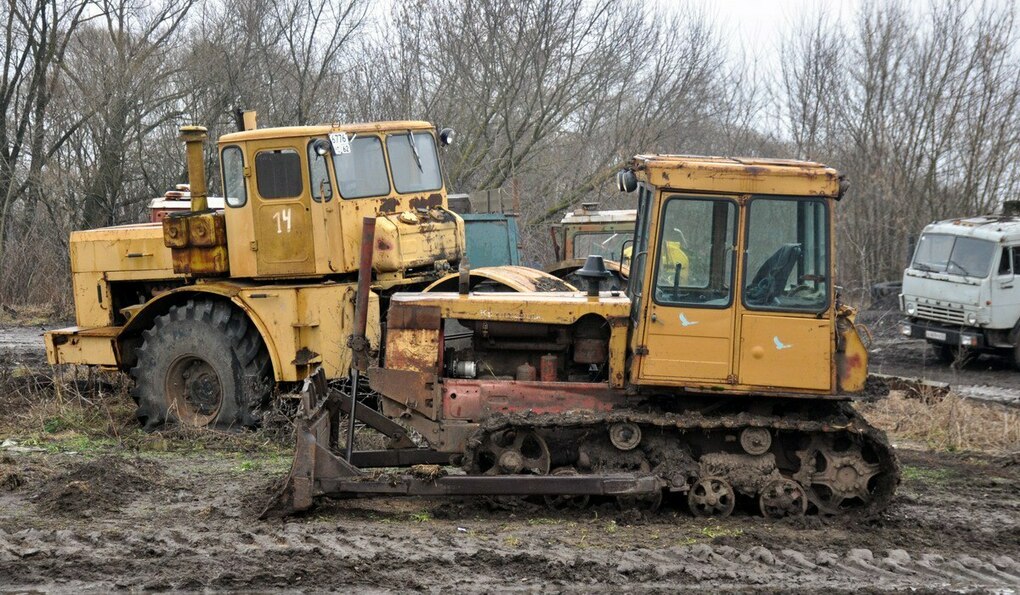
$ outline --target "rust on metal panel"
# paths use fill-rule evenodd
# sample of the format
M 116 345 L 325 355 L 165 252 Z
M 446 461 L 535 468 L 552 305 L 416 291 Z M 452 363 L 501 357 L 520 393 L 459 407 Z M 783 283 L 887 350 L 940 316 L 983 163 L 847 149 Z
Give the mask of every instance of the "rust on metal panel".
M 455 419 L 472 421 L 486 418 L 494 414 L 555 414 L 573 411 L 608 411 L 625 403 L 626 398 L 621 391 L 610 389 L 603 383 L 585 383 L 565 382 L 549 383 L 537 381 L 458 380 L 446 379 L 442 387 L 442 407 L 444 419 Z
M 441 338 L 440 331 L 436 329 L 390 329 L 387 335 L 386 364 L 389 369 L 418 371 L 436 373 L 439 361 L 439 346 Z
M 414 370 L 371 367 L 368 372 L 371 388 L 383 395 L 387 399 L 401 404 L 431 419 L 436 419 L 436 409 L 433 389 L 437 377 L 431 373 Z
M 425 209 L 425 210 L 442 207 L 443 203 L 442 195 L 438 193 L 433 193 L 427 197 L 421 196 L 423 197 L 410 198 L 409 203 L 411 209 Z
M 441 320 L 441 309 L 437 306 L 430 306 L 410 304 L 394 304 L 389 310 L 387 325 L 388 329 L 426 329 L 435 330 L 440 328 Z

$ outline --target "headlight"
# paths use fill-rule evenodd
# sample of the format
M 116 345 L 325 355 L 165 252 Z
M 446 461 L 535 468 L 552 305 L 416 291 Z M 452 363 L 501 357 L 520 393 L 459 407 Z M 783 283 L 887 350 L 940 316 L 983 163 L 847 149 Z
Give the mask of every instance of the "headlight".
M 916 312 L 916 304 L 912 302 L 906 302 L 906 306 L 905 310 L 908 315 L 913 316 Z
M 966 318 L 967 324 L 972 325 L 976 324 L 977 318 L 976 313 L 972 312 L 968 312 L 970 313 L 967 313 Z

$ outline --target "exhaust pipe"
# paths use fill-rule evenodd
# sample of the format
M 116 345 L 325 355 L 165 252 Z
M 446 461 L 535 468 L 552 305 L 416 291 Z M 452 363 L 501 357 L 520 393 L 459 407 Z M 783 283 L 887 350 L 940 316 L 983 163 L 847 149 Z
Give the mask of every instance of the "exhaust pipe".
M 180 139 L 184 141 L 186 145 L 188 175 L 191 197 L 191 212 L 194 213 L 208 210 L 206 177 L 205 179 L 204 144 L 208 137 L 206 128 L 202 126 L 181 126 L 180 131 Z

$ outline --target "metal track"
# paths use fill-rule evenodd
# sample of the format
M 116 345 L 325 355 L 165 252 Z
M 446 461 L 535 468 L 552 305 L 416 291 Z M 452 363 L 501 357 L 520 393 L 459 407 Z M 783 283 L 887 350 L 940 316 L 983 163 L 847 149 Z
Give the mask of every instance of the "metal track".
M 609 426 L 616 423 L 633 423 L 643 427 L 675 431 L 678 444 L 689 441 L 692 433 L 722 431 L 738 433 L 745 428 L 766 428 L 782 433 L 799 435 L 805 443 L 814 443 L 816 437 L 846 437 L 867 448 L 877 457 L 879 472 L 868 501 L 850 510 L 835 510 L 825 498 L 809 489 L 808 494 L 817 512 L 828 514 L 854 513 L 872 516 L 888 506 L 900 481 L 899 465 L 885 433 L 867 423 L 847 402 L 806 403 L 798 410 L 782 414 L 756 414 L 745 411 L 729 414 L 714 414 L 695 411 L 682 412 L 630 411 L 612 412 L 603 414 L 587 412 L 572 414 L 521 416 L 517 415 L 504 415 L 493 417 L 483 422 L 474 436 L 469 440 L 465 460 L 465 468 L 470 470 L 478 454 L 477 449 L 486 442 L 490 434 L 510 429 L 527 429 L 537 431 L 548 431 L 566 429 L 589 429 L 593 432 L 607 432 Z M 811 483 L 803 470 L 783 473 L 793 479 L 799 474 L 801 483 Z M 719 453 L 740 452 L 720 449 Z M 790 457 L 799 456 L 791 451 Z

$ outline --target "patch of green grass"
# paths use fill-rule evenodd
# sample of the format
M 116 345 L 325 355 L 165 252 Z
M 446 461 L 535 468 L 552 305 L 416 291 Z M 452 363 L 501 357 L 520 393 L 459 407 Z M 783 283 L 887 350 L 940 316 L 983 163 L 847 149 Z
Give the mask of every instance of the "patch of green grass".
M 530 526 L 547 525 L 556 525 L 561 523 L 562 521 L 555 519 L 541 517 L 539 518 L 529 518 L 527 522 Z
M 910 466 L 902 466 L 902 478 L 909 481 L 914 481 L 930 483 L 941 483 L 953 478 L 955 474 L 953 470 L 945 468 L 930 468 Z
M 521 541 L 517 536 L 509 535 L 504 538 L 504 542 L 507 546 L 512 547 L 518 547 L 521 545 Z
M 418 523 L 429 523 L 432 519 L 428 511 L 420 511 L 422 512 L 415 513 L 411 515 L 411 521 Z
M 608 534 L 615 534 L 618 530 L 618 526 L 615 520 L 611 520 L 604 525 L 604 531 Z
M 720 537 L 736 537 L 742 535 L 742 530 L 738 529 L 728 529 L 718 525 L 716 526 L 707 526 L 701 529 L 700 533 L 704 536 L 713 539 Z

